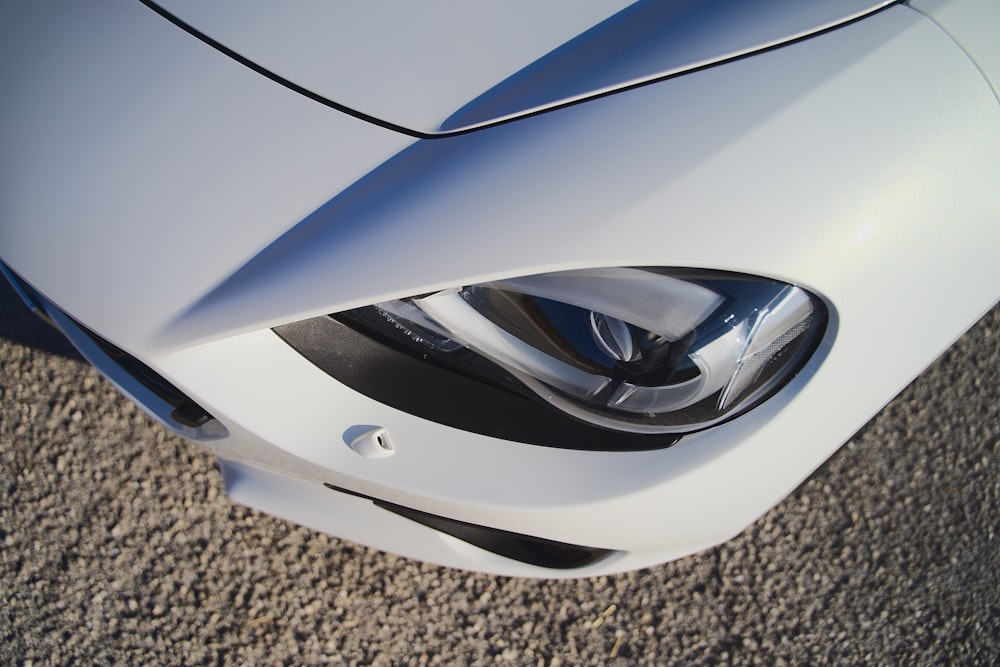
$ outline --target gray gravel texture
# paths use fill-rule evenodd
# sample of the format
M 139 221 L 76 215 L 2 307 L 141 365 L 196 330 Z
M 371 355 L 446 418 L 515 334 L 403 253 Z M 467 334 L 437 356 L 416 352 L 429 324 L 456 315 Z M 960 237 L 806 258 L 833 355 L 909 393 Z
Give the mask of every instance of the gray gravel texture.
M 988 315 L 799 489 L 736 539 L 692 557 L 639 572 L 577 581 L 535 581 L 474 574 L 417 563 L 329 537 L 229 503 L 212 457 L 159 427 L 124 399 L 53 332 L 32 318 L 4 285 L 0 290 L 0 597 L 0 663 L 7 665 L 160 664 L 592 665 L 846 664 L 850 665 L 1000 664 L 1000 463 L 997 372 L 1000 368 L 1000 307 Z

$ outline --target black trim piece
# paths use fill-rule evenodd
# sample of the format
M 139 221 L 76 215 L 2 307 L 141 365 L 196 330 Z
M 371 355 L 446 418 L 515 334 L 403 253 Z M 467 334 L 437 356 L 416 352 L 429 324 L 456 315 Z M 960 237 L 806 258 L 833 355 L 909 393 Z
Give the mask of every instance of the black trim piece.
M 134 379 L 174 408 L 169 417 L 181 425 L 196 429 L 214 420 L 213 416 L 151 368 L 131 355 L 110 343 L 80 324 L 77 320 L 73 320 L 77 327 L 93 341 L 107 356 L 109 360 Z
M 51 317 L 39 303 L 39 295 L 30 286 L 25 283 L 4 264 L 0 261 L 0 272 L 7 280 L 21 300 L 33 314 L 50 326 L 59 331 L 59 327 Z
M 623 92 L 724 65 L 810 39 L 853 24 L 897 5 L 903 4 L 906 0 L 896 0 L 856 17 L 798 37 L 694 67 L 629 84 L 566 101 L 552 103 L 548 106 L 526 111 L 510 116 L 452 130 L 435 132 L 419 131 L 389 122 L 335 102 L 295 83 L 257 64 L 222 44 L 174 15 L 151 0 L 137 0 L 143 5 L 172 24 L 227 56 L 272 81 L 325 106 L 380 127 L 419 139 L 437 139 L 458 136 L 532 117 Z
M 326 488 L 373 502 L 376 506 L 495 554 L 521 562 L 549 569 L 573 569 L 587 566 L 611 554 L 613 550 L 575 545 L 483 526 L 439 516 L 381 500 L 325 482 Z
M 18 296 L 33 314 L 60 333 L 62 333 L 57 324 L 45 310 L 41 304 L 44 301 L 37 292 L 21 279 L 10 269 L 0 261 L 0 272 L 7 280 Z
M 54 305 L 6 266 L 0 263 L 0 269 L 24 301 L 34 313 L 65 336 L 65 334 L 46 309 L 57 309 L 67 318 L 84 334 L 99 347 L 108 360 L 173 408 L 169 418 L 184 426 L 197 429 L 214 420 L 213 416 L 151 368 L 131 355 L 104 339 Z
M 294 349 L 317 367 L 352 389 L 389 406 L 440 424 L 487 436 L 529 444 L 579 450 L 602 451 L 639 451 L 666 448 L 681 439 L 678 434 L 644 434 L 615 431 L 582 422 L 541 401 L 476 380 L 416 357 L 372 339 L 329 316 L 321 316 L 277 327 L 272 330 Z

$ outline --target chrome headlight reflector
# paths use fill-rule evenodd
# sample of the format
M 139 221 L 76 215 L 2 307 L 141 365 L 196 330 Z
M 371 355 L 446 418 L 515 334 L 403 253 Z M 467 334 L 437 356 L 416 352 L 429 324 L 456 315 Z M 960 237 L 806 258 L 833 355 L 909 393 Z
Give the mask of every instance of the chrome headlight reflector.
M 639 268 L 605 268 L 555 272 L 472 285 L 380 303 L 333 316 L 356 331 L 423 360 L 472 379 L 535 399 L 593 427 L 631 434 L 680 434 L 703 429 L 739 415 L 772 395 L 803 367 L 824 333 L 827 317 L 823 302 L 802 288 L 777 281 L 731 273 L 685 269 Z

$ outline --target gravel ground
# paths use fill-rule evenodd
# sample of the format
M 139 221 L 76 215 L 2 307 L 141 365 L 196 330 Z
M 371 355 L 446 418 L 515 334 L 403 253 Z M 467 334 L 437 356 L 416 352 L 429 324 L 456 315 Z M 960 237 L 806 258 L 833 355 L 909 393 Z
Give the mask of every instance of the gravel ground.
M 996 373 L 1000 366 L 1000 308 L 996 308 L 788 499 L 731 542 L 694 556 L 641 572 L 577 581 L 535 581 L 465 573 L 405 560 L 298 527 L 228 502 L 213 459 L 155 424 L 122 398 L 63 341 L 29 316 L 4 285 L 0 297 L 0 663 L 18 665 L 81 664 L 485 664 L 553 665 L 880 664 L 1000 664 L 1000 425 Z

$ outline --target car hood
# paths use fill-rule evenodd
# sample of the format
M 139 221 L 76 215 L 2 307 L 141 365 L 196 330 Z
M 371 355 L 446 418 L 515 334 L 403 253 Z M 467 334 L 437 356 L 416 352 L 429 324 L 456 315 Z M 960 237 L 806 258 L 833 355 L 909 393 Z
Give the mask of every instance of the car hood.
M 892 4 L 892 0 L 649 0 L 631 3 L 626 0 L 575 0 L 563 3 L 510 0 L 466 4 L 443 0 L 408 3 L 362 0 L 338 2 L 308 1 L 277 3 L 254 0 L 162 0 L 145 3 L 190 32 L 280 82 L 352 114 L 416 135 L 460 132 L 615 91 L 726 60 L 823 31 Z

